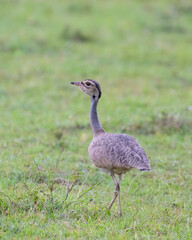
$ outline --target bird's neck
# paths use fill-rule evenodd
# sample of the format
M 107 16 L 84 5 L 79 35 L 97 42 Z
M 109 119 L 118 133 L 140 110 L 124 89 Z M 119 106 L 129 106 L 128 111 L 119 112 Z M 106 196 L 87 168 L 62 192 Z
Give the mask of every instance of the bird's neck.
M 93 99 L 92 97 L 91 115 L 91 124 L 94 136 L 96 136 L 97 135 L 105 132 L 100 123 L 98 118 L 97 111 L 97 105 L 99 100 L 96 98 Z

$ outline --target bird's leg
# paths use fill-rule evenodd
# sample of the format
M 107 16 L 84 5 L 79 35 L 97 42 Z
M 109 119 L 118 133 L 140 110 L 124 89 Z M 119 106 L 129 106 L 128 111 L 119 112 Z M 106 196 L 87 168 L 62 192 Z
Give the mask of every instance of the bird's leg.
M 114 203 L 118 195 L 119 191 L 119 185 L 116 179 L 114 174 L 111 174 L 113 180 L 115 185 L 115 189 L 113 198 L 108 208 L 110 210 Z
M 121 203 L 120 196 L 120 185 L 122 178 L 123 174 L 122 174 L 120 175 L 119 176 L 119 183 L 118 181 L 119 189 L 118 195 L 119 205 L 119 211 L 121 217 L 122 215 Z

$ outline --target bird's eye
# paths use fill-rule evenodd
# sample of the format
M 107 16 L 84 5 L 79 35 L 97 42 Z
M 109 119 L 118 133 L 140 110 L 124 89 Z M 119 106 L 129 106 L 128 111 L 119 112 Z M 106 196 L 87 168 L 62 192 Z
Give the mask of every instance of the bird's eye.
M 86 86 L 90 86 L 91 84 L 88 82 L 85 83 Z

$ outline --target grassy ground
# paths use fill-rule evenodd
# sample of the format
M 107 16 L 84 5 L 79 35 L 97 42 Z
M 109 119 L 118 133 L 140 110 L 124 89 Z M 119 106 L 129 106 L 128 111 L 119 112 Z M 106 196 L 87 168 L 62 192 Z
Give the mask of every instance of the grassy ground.
M 0 25 L 0 238 L 5 239 L 172 239 L 192 239 L 192 212 L 191 197 L 192 187 L 191 183 L 192 169 L 191 163 L 192 153 L 192 70 L 191 66 L 192 60 L 192 5 L 190 0 L 176 1 L 170 0 L 154 1 L 150 0 L 122 1 L 53 1 L 2 0 L 0 11 L 1 20 Z M 112 197 L 114 188 L 112 178 L 93 166 L 88 156 L 87 149 L 92 137 L 89 116 L 90 106 L 89 97 L 70 85 L 70 81 L 80 81 L 86 78 L 98 79 L 102 86 L 103 94 L 99 106 L 100 121 L 107 131 L 127 133 L 136 137 L 146 151 L 151 161 L 152 172 L 144 173 L 135 170 L 124 176 L 122 183 L 122 194 L 123 218 L 119 218 L 117 202 L 110 212 L 106 209 Z

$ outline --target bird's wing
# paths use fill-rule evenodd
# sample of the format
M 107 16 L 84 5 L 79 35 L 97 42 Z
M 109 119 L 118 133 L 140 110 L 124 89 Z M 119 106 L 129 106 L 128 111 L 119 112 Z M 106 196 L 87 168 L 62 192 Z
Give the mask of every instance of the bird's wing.
M 131 136 L 124 134 L 116 134 L 116 136 L 112 139 L 114 139 L 114 143 L 112 146 L 113 150 L 111 151 L 114 152 L 116 156 L 116 161 L 118 161 L 121 166 L 126 167 L 132 167 L 137 168 L 141 170 L 150 170 L 150 163 L 148 158 L 145 152 L 141 146 L 137 141 L 136 139 Z

